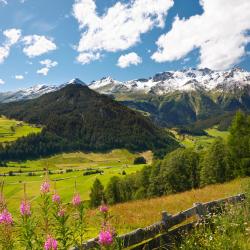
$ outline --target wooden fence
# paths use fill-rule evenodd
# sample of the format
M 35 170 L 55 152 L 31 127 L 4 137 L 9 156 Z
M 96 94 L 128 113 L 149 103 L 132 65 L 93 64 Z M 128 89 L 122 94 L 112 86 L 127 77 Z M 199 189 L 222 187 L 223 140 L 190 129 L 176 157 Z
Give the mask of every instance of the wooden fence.
M 121 235 L 117 237 L 118 241 L 122 243 L 123 248 L 126 248 L 136 250 L 150 250 L 163 245 L 165 250 L 170 246 L 174 239 L 178 239 L 184 233 L 190 231 L 198 221 L 203 219 L 210 213 L 217 213 L 221 211 L 226 204 L 233 204 L 244 201 L 246 198 L 244 194 L 240 194 L 235 196 L 230 197 L 205 203 L 194 203 L 193 207 L 174 215 L 169 214 L 165 211 L 162 212 L 162 220 L 144 228 L 139 228 L 129 233 Z M 82 249 L 93 249 L 98 248 L 98 238 L 94 238 L 84 243 Z M 192 222 L 179 226 L 178 225 L 184 222 L 188 219 L 195 216 L 197 218 Z M 79 250 L 75 246 L 72 250 Z

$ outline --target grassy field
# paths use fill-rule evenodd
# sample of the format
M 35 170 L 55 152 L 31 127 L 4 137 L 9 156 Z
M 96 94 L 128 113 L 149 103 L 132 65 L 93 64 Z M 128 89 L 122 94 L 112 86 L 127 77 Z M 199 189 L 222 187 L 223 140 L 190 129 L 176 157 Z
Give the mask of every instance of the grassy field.
M 120 176 L 124 170 L 128 174 L 141 170 L 144 165 L 133 165 L 134 158 L 142 154 L 134 154 L 133 154 L 125 150 L 114 150 L 105 154 L 90 153 L 90 154 L 81 152 L 57 155 L 49 158 L 33 161 L 29 161 L 22 163 L 10 163 L 16 166 L 14 167 L 6 167 L 0 168 L 2 173 L 8 173 L 11 169 L 13 176 L 1 176 L 5 183 L 4 192 L 8 202 L 10 210 L 15 214 L 15 208 L 19 203 L 23 193 L 23 183 L 26 183 L 28 196 L 32 201 L 36 201 L 39 196 L 39 188 L 41 183 L 44 178 L 44 168 L 48 168 L 53 174 L 49 175 L 53 187 L 55 184 L 58 192 L 60 192 L 65 202 L 70 202 L 74 190 L 75 180 L 77 183 L 77 188 L 81 194 L 83 199 L 88 200 L 91 187 L 95 179 L 98 177 L 105 186 L 112 176 Z M 99 169 L 104 171 L 103 175 L 95 174 L 84 176 L 83 174 L 86 170 L 91 168 L 92 169 Z M 143 154 L 150 164 L 152 160 L 152 152 L 146 152 Z M 16 173 L 14 172 L 20 170 L 20 166 L 23 166 L 22 173 Z M 31 172 L 34 176 L 29 176 Z
M 32 126 L 23 122 L 8 119 L 2 116 L 0 116 L 0 143 L 16 141 L 15 140 L 21 137 L 26 136 L 31 133 L 39 133 L 41 130 L 42 129 L 34 126 Z
M 120 204 L 115 205 L 111 207 L 111 212 L 113 216 L 113 225 L 115 226 L 119 233 L 129 232 L 130 231 L 140 227 L 144 227 L 154 223 L 160 220 L 162 211 L 166 211 L 171 214 L 174 214 L 181 211 L 186 209 L 192 207 L 194 202 L 205 202 L 214 200 L 237 194 L 245 191 L 246 186 L 250 183 L 250 178 L 246 178 L 242 179 L 238 179 L 227 183 L 221 184 L 212 185 L 199 189 L 188 191 L 181 193 L 146 200 L 134 201 L 126 203 Z M 96 211 L 90 211 L 91 216 L 88 216 L 89 220 L 89 225 L 90 229 L 98 228 L 96 213 Z M 88 233 L 92 236 L 94 236 L 95 232 L 91 231 Z
M 177 134 L 175 131 L 171 130 L 171 132 L 173 132 L 178 140 L 180 141 L 182 145 L 189 148 L 194 147 L 197 149 L 201 149 L 206 147 L 212 143 L 215 138 L 220 137 L 226 140 L 229 134 L 229 132 L 227 131 L 220 131 L 215 127 L 205 130 L 206 131 L 208 135 L 204 136 L 200 136 L 186 135 L 188 134 L 183 135 Z
M 38 171 L 43 171 L 46 169 L 53 171 L 57 170 L 64 171 L 68 169 L 78 170 L 82 170 L 88 168 L 94 168 L 123 167 L 127 165 L 131 165 L 136 157 L 143 155 L 147 160 L 149 165 L 152 161 L 153 156 L 151 151 L 146 152 L 138 154 L 129 152 L 130 151 L 119 149 L 121 150 L 114 150 L 107 153 L 89 153 L 79 152 L 58 154 L 54 156 L 46 158 L 35 160 L 30 160 L 22 162 L 8 162 L 6 167 L 0 168 L 0 174 L 7 174 L 11 171 L 16 172 L 20 172 L 20 170 L 24 173 Z

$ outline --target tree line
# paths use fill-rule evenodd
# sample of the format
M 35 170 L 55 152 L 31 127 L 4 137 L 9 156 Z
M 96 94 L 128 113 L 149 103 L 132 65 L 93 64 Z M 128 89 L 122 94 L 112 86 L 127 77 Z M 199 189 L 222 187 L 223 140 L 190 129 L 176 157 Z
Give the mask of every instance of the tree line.
M 110 204 L 114 204 L 131 200 L 149 198 L 181 192 L 195 188 L 202 187 L 209 184 L 222 183 L 238 177 L 250 176 L 250 117 L 242 112 L 237 112 L 232 122 L 228 139 L 216 138 L 212 144 L 208 148 L 198 152 L 193 149 L 187 148 L 180 148 L 168 154 L 161 160 L 155 160 L 152 166 L 147 166 L 141 171 L 122 178 L 116 176 L 111 178 L 105 189 L 97 178 L 91 190 L 90 201 L 90 205 L 94 207 L 99 205 L 103 199 Z

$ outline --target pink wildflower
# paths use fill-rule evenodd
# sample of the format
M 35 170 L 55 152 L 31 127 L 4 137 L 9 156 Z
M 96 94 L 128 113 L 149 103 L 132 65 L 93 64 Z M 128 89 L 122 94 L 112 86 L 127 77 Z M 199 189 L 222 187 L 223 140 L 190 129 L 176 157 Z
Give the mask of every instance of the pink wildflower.
M 48 181 L 44 181 L 41 186 L 40 189 L 40 191 L 44 194 L 48 193 L 49 191 L 50 193 L 50 185 Z
M 21 202 L 20 208 L 20 212 L 22 216 L 30 216 L 31 214 L 31 210 L 30 203 L 28 201 L 24 200 Z
M 72 203 L 74 206 L 79 206 L 81 203 L 81 198 L 79 194 L 76 194 L 73 196 Z
M 50 236 L 48 236 L 44 245 L 44 249 L 47 250 L 57 250 L 58 245 L 57 240 Z
M 63 217 L 64 216 L 66 211 L 65 210 L 64 208 L 60 208 L 59 212 L 58 210 L 58 215 L 59 217 Z
M 99 235 L 99 241 L 98 241 L 100 245 L 104 246 L 108 246 L 112 244 L 113 242 L 113 236 L 111 231 L 109 230 L 102 230 Z
M 99 211 L 103 213 L 107 213 L 108 211 L 109 210 L 107 205 L 104 204 L 100 206 Z
M 55 203 L 59 204 L 61 199 L 60 200 L 60 196 L 56 193 L 52 196 L 52 201 Z
M 6 210 L 8 209 L 5 209 L 0 215 L 0 224 L 4 224 L 9 225 L 13 223 L 13 219 L 11 214 Z

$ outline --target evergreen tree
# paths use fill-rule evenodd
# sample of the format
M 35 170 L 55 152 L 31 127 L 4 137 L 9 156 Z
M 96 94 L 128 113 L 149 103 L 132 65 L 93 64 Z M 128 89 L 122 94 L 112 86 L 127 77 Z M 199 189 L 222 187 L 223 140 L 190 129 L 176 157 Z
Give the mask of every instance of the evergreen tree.
M 108 204 L 113 204 L 118 203 L 122 201 L 121 188 L 120 189 L 121 183 L 121 181 L 119 177 L 115 176 L 111 178 L 106 188 L 105 192 L 105 196 L 107 200 Z
M 221 183 L 231 179 L 233 175 L 232 164 L 229 151 L 226 144 L 224 142 L 221 138 L 217 138 L 219 139 L 216 139 L 205 153 L 202 158 L 200 166 L 201 170 L 201 184 L 203 185 L 217 183 Z
M 228 141 L 229 148 L 233 158 L 235 167 L 235 174 L 239 176 L 240 175 L 241 176 L 250 175 L 250 116 L 248 116 L 242 112 L 237 112 L 230 129 L 230 133 Z
M 91 189 L 90 198 L 90 206 L 92 207 L 96 207 L 100 206 L 102 202 L 104 199 L 104 187 L 98 178 L 96 178 Z
M 171 153 L 166 156 L 161 163 L 160 175 L 158 180 L 160 185 L 161 183 L 164 187 L 164 193 L 168 194 L 169 193 L 181 192 L 189 189 L 199 187 L 199 155 L 191 149 L 179 149 Z

